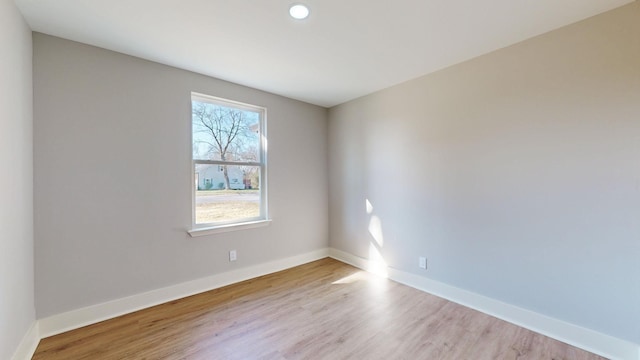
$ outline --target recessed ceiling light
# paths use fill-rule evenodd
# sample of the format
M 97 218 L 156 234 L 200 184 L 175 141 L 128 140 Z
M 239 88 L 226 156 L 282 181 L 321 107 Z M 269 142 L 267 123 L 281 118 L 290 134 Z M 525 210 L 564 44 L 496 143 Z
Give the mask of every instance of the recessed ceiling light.
M 295 19 L 300 20 L 307 18 L 309 14 L 309 8 L 306 6 L 302 4 L 295 4 L 290 7 L 289 12 L 291 16 Z

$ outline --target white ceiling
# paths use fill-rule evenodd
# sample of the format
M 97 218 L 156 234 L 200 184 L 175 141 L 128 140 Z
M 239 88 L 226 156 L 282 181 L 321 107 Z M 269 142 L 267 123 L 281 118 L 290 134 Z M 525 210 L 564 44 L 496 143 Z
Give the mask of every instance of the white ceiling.
M 292 20 L 287 13 L 294 0 L 14 0 L 33 30 L 166 64 L 323 106 L 329 107 L 449 66 L 634 1 L 632 0 L 326 0 L 300 0 L 311 7 L 311 16 L 305 21 Z

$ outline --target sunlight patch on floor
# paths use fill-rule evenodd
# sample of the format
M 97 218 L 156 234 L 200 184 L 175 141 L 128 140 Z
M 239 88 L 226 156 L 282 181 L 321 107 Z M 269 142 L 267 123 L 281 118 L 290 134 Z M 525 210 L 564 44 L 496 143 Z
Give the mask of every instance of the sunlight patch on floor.
M 368 274 L 362 271 L 359 271 L 355 273 L 342 278 L 338 280 L 331 283 L 335 285 L 340 284 L 347 284 L 354 283 L 360 281 L 364 281 L 368 280 Z

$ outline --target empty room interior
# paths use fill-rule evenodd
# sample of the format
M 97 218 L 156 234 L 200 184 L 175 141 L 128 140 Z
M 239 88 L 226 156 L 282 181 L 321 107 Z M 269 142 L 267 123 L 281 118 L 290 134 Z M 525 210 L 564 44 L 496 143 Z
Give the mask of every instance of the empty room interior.
M 164 1 L 0 0 L 0 359 L 603 359 L 640 360 L 640 2 L 627 0 L 351 1 Z

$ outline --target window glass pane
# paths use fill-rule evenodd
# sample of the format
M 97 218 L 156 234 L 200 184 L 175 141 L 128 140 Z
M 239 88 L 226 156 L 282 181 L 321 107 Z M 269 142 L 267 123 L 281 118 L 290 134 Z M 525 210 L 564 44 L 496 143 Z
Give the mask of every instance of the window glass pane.
M 196 164 L 195 169 L 195 223 L 199 224 L 237 221 L 260 217 L 260 166 L 243 166 Z
M 192 104 L 193 160 L 216 160 L 238 162 L 260 162 L 260 112 L 241 109 L 193 100 Z

